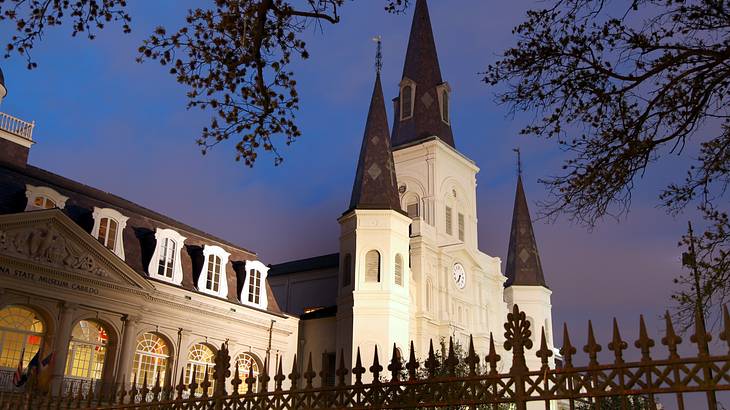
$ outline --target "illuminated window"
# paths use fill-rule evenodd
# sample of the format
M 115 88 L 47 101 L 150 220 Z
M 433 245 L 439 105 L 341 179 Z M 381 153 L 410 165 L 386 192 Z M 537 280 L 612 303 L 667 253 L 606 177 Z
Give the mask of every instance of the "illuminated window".
M 138 337 L 133 367 L 133 374 L 129 381 L 134 382 L 135 378 L 140 386 L 146 378 L 149 386 L 154 384 L 158 376 L 161 384 L 165 383 L 165 379 L 169 357 L 169 349 L 166 342 L 160 337 L 153 333 L 146 333 Z
M 107 330 L 100 324 L 93 321 L 81 320 L 73 329 L 68 351 L 68 356 L 65 373 L 67 377 L 98 380 L 102 378 L 107 349 L 107 345 L 109 340 Z
M 208 258 L 206 285 L 206 289 L 217 293 L 219 291 L 221 271 L 221 258 L 216 255 L 210 255 Z
M 124 260 L 124 247 L 122 241 L 122 234 L 127 222 L 128 218 L 112 208 L 99 208 L 95 207 L 93 212 L 94 222 L 94 226 L 91 233 L 93 237 L 97 238 L 99 242 Z
M 247 273 L 239 296 L 242 303 L 260 308 L 267 308 L 267 302 L 266 279 L 269 268 L 258 260 L 247 260 L 245 263 L 245 270 Z
M 248 392 L 248 385 L 245 380 L 251 376 L 256 380 L 252 383 L 253 393 L 257 392 L 258 388 L 259 367 L 257 359 L 250 353 L 241 353 L 236 358 L 236 366 L 238 370 L 239 378 L 244 382 L 238 386 L 238 392 L 242 394 Z
M 250 281 L 249 279 L 248 301 L 255 304 L 260 304 L 261 282 L 261 272 L 255 269 L 251 269 L 249 272 Z
M 394 273 L 395 284 L 398 285 L 402 286 L 403 284 L 403 259 L 401 255 L 402 254 L 396 254 L 395 259 L 395 275 Z
M 23 354 L 23 367 L 25 368 L 33 357 L 39 350 L 43 342 L 45 330 L 44 325 L 40 318 L 32 310 L 21 307 L 15 306 L 11 306 L 0 310 L 0 368 L 5 368 L 16 369 L 21 358 L 21 354 Z
M 26 211 L 38 210 L 56 208 L 63 209 L 68 198 L 60 194 L 56 191 L 50 188 L 41 186 L 35 186 L 26 184 L 26 192 L 25 192 L 27 199 Z
M 379 252 L 375 250 L 370 250 L 366 255 L 366 263 L 365 282 L 380 282 L 380 256 Z
M 208 368 L 208 379 L 211 384 L 208 390 L 208 395 L 212 395 L 213 389 L 213 371 L 215 355 L 214 351 L 208 346 L 202 343 L 196 343 L 190 349 L 188 355 L 188 364 L 186 365 L 185 378 L 186 384 L 190 384 L 193 380 L 199 385 L 194 393 L 197 396 L 202 395 L 203 390 L 200 386 L 204 379 L 206 370 Z

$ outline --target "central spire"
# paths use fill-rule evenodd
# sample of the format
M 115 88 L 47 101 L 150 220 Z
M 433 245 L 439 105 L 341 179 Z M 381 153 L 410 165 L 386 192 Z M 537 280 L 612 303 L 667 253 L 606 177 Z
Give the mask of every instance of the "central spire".
M 399 95 L 395 100 L 395 116 L 393 128 L 393 146 L 395 147 L 435 136 L 450 146 L 455 147 L 449 117 L 450 88 L 442 78 L 428 8 L 426 0 L 417 0 L 408 45 Z
M 400 210 L 394 163 L 389 136 L 387 117 L 379 71 L 376 78 L 365 129 L 350 204 L 348 211 L 355 209 L 387 209 Z

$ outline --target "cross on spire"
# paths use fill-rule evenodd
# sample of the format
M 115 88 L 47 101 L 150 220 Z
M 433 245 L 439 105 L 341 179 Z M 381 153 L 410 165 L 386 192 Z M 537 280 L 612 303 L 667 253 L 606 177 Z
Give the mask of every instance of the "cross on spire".
M 376 72 L 379 75 L 381 72 L 383 66 L 382 57 L 382 36 L 379 35 L 375 37 L 374 36 L 373 41 L 377 43 L 376 56 L 376 60 L 375 64 Z

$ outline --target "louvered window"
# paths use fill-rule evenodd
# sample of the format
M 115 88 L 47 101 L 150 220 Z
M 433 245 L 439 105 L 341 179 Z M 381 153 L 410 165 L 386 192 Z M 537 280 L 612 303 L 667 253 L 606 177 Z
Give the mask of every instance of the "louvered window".
M 401 99 L 401 119 L 406 119 L 412 116 L 412 98 L 413 88 L 409 85 L 407 85 L 402 88 Z
M 446 233 L 449 235 L 453 235 L 452 220 L 452 208 L 447 206 L 445 212 Z
M 372 250 L 367 253 L 366 258 L 366 263 L 365 282 L 380 282 L 380 255 L 378 251 Z
M 395 275 L 394 273 L 395 284 L 398 285 L 402 286 L 403 284 L 403 259 L 401 255 L 400 254 L 396 254 L 395 259 Z
M 449 94 L 447 90 L 443 90 L 442 93 L 442 117 L 443 121 L 448 123 L 449 121 Z
M 416 203 L 412 203 L 407 205 L 407 215 L 413 219 L 417 219 L 420 215 L 419 214 L 419 205 L 416 201 Z
M 463 213 L 459 213 L 458 216 L 458 236 L 460 241 L 464 241 L 465 237 L 465 221 Z

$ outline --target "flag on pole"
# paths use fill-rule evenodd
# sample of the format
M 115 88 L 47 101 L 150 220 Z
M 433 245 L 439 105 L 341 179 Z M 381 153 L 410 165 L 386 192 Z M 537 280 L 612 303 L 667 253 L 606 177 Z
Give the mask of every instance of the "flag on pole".
M 17 366 L 16 371 L 14 372 L 12 381 L 14 386 L 19 387 L 26 382 L 25 377 L 23 370 L 23 359 L 25 351 L 24 347 L 20 356 L 19 362 Z
M 53 370 L 55 366 L 55 352 L 52 352 L 40 362 L 40 368 L 38 376 L 38 386 L 41 391 L 47 391 L 50 387 L 50 382 L 52 378 Z

